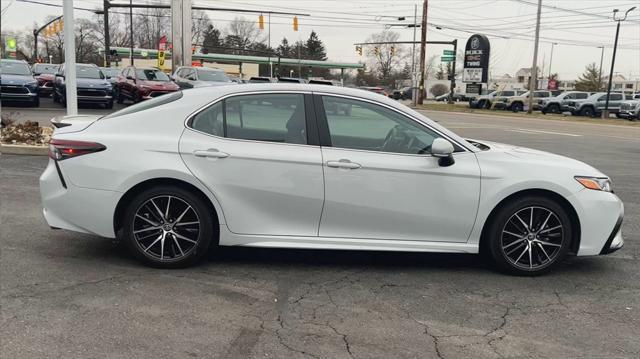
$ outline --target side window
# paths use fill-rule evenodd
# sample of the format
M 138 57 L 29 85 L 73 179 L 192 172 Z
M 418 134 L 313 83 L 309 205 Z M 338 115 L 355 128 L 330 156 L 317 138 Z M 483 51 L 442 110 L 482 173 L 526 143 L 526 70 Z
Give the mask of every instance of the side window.
M 190 126 L 194 129 L 209 134 L 222 137 L 224 136 L 224 127 L 223 102 L 220 101 L 200 112 L 192 119 Z
M 566 100 L 577 99 L 576 94 L 566 94 L 563 99 Z
M 610 102 L 611 101 L 618 101 L 622 100 L 622 94 L 611 94 Z
M 181 77 L 183 77 L 184 69 L 180 68 L 182 69 L 178 69 L 176 72 L 176 76 Z
M 187 69 L 185 72 L 185 76 L 188 80 L 189 79 L 195 78 L 195 70 L 191 69 Z
M 577 93 L 579 94 L 575 94 L 575 98 L 578 99 L 586 99 L 589 95 L 586 93 Z
M 332 146 L 341 148 L 409 154 L 422 154 L 429 153 L 433 140 L 439 136 L 408 118 L 396 112 L 381 106 L 362 101 L 326 96 L 321 96 L 328 124 Z
M 263 94 L 261 95 L 249 95 L 232 97 L 225 100 L 226 114 L 226 137 L 240 139 L 297 144 L 307 144 L 304 98 L 302 94 Z

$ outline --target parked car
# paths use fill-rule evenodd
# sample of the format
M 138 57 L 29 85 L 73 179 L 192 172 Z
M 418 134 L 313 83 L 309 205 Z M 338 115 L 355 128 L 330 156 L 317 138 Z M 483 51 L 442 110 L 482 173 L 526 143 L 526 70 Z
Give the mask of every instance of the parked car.
M 469 99 L 466 95 L 457 93 L 459 94 L 453 94 L 453 102 L 469 101 Z M 446 93 L 435 98 L 436 101 L 449 101 L 450 94 Z
M 55 75 L 58 71 L 59 65 L 55 64 L 37 63 L 33 65 L 33 73 L 38 83 L 39 88 L 38 92 L 40 96 L 50 96 L 53 92 L 53 82 L 55 78 Z
M 121 71 L 119 68 L 107 67 L 100 67 L 101 70 L 106 77 L 107 81 L 113 85 L 111 86 L 115 88 L 117 82 L 117 78 Z
M 411 87 L 403 87 L 403 88 L 395 90 L 392 93 L 392 98 L 396 100 L 408 100 L 412 99 L 413 88 Z
M 482 252 L 504 271 L 522 275 L 539 275 L 558 265 L 569 253 L 582 256 L 612 253 L 623 246 L 621 227 L 624 205 L 614 193 L 608 176 L 581 161 L 519 146 L 467 140 L 396 101 L 364 91 L 342 87 L 300 84 L 252 84 L 244 86 L 223 86 L 171 93 L 105 116 L 71 117 L 69 125 L 55 129 L 50 143 L 49 162 L 39 181 L 44 217 L 50 226 L 122 240 L 137 258 L 154 267 L 182 267 L 195 263 L 217 245 L 232 246 L 474 253 Z M 350 115 L 326 113 L 330 103 L 352 106 Z
M 526 105 L 527 107 L 529 102 L 530 91 L 523 93 L 524 94 L 508 97 L 502 103 L 505 109 L 515 112 L 523 111 Z M 533 99 L 532 110 L 538 110 L 540 107 L 539 102 L 540 100 L 552 97 L 552 92 L 547 90 L 537 90 L 533 92 Z
M 279 77 L 281 78 L 277 78 L 277 82 L 280 83 L 298 83 L 302 84 L 306 83 L 306 81 L 305 79 L 297 78 L 283 77 Z
M 561 94 L 557 96 L 546 99 L 539 100 L 539 106 L 540 110 L 543 114 L 550 113 L 554 113 L 558 114 L 569 110 L 567 106 L 571 100 L 585 100 L 590 96 L 590 92 L 574 91 L 569 91 Z
M 113 108 L 113 92 L 112 85 L 107 81 L 106 77 L 102 72 L 99 67 L 93 64 L 76 64 L 76 74 L 77 100 L 78 104 L 99 104 L 103 105 L 108 109 Z M 53 101 L 66 106 L 66 80 L 67 68 L 64 63 L 60 65 L 58 73 L 55 76 L 53 90 Z
M 607 92 L 599 92 L 589 96 L 586 100 L 578 101 L 570 101 L 567 105 L 567 109 L 574 115 L 590 117 L 595 117 L 600 116 L 606 105 Z M 619 92 L 615 93 L 613 91 L 610 95 L 609 105 L 608 110 L 612 113 L 618 113 L 622 103 L 625 99 L 625 95 Z
M 122 103 L 125 99 L 129 99 L 135 103 L 152 98 L 180 90 L 179 86 L 171 80 L 169 76 L 159 69 L 152 67 L 141 67 L 129 66 L 120 73 L 117 78 L 116 94 L 115 96 L 118 103 Z
M 620 106 L 620 109 L 618 113 L 618 117 L 626 119 L 633 121 L 640 120 L 640 97 L 639 99 L 629 100 L 623 101 Z
M 496 90 L 484 95 L 480 95 L 469 99 L 469 108 L 487 109 L 491 108 L 493 99 L 497 96 L 500 91 Z
M 360 89 L 380 94 L 386 97 L 390 97 L 389 92 L 385 89 L 381 87 L 373 86 L 363 86 L 358 88 Z
M 181 66 L 176 69 L 173 76 L 173 80 L 181 89 L 185 89 L 199 87 L 225 85 L 234 84 L 230 78 L 225 74 L 224 70 L 216 68 L 202 67 Z
M 5 101 L 25 102 L 37 107 L 39 106 L 38 82 L 33 75 L 31 69 L 26 61 L 20 60 L 1 59 L 0 62 L 0 100 Z
M 519 96 L 527 92 L 526 91 L 518 90 L 502 90 L 504 91 L 499 91 L 494 95 L 492 100 L 487 101 L 484 107 L 479 107 L 477 108 L 500 109 L 505 109 L 505 104 L 509 98 L 515 96 Z
M 253 76 L 246 82 L 251 83 L 269 83 L 274 82 L 277 80 L 275 78 L 267 77 Z

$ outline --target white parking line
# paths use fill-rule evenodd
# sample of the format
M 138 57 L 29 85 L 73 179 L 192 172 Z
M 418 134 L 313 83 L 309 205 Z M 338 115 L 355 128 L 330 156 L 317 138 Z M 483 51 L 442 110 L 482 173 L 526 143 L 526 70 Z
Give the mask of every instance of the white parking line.
M 547 131 L 528 129 L 518 129 L 514 130 L 507 130 L 507 131 L 524 133 L 535 134 L 548 134 L 565 136 L 578 137 L 582 137 L 583 135 L 568 133 L 561 132 Z

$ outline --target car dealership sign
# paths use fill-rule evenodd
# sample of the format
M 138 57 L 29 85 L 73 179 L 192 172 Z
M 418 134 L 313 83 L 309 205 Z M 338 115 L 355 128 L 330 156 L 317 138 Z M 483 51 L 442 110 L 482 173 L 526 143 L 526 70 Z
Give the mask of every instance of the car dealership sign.
M 465 49 L 463 73 L 463 82 L 474 83 L 488 83 L 488 69 L 490 53 L 490 44 L 487 37 L 479 34 L 475 34 L 468 39 Z

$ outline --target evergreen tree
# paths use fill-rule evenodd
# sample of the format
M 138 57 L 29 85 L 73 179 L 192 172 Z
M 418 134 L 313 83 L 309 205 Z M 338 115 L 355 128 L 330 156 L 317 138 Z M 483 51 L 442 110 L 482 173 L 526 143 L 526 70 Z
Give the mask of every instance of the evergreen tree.
M 306 49 L 306 59 L 325 61 L 327 59 L 326 52 L 323 42 L 319 38 L 316 32 L 312 31 L 308 40 L 307 40 L 305 45 Z
M 210 26 L 204 31 L 203 45 L 202 49 L 204 53 L 224 53 L 223 49 L 219 49 L 223 46 L 224 39 L 221 36 L 221 32 L 212 25 L 208 25 Z
M 290 47 L 288 40 L 285 38 L 283 38 L 281 44 L 277 47 L 277 51 L 281 56 L 285 58 L 296 57 L 295 55 L 294 57 L 292 53 L 293 49 L 291 45 Z
M 600 78 L 600 73 L 595 63 L 590 63 L 592 64 L 587 65 L 584 72 L 578 79 L 575 84 L 575 90 L 580 91 L 591 91 L 589 92 L 601 91 L 603 87 Z

